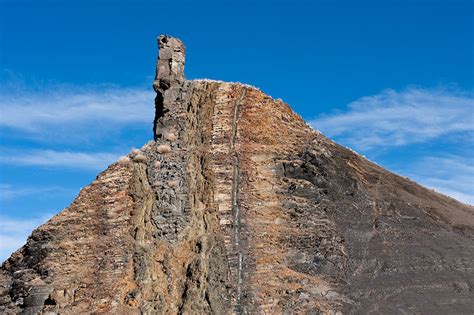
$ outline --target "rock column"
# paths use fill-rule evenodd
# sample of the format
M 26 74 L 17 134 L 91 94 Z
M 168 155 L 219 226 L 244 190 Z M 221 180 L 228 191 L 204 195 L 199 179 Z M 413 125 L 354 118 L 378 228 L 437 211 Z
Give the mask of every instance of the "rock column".
M 176 105 L 183 85 L 187 81 L 184 74 L 185 54 L 185 48 L 183 43 L 178 39 L 165 35 L 158 36 L 159 56 L 156 69 L 156 74 L 153 87 L 157 95 L 155 99 L 154 140 L 161 138 L 163 133 L 163 127 L 161 118 Z

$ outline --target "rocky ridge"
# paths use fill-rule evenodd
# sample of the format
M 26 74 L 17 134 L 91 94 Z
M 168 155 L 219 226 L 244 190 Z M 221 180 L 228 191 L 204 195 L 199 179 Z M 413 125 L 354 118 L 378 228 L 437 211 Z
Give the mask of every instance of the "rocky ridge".
M 314 131 L 282 101 L 273 99 L 257 89 L 243 84 L 204 80 L 186 80 L 184 73 L 185 47 L 178 39 L 160 35 L 156 78 L 153 85 L 157 94 L 155 102 L 154 140 L 113 164 L 84 189 L 70 206 L 33 232 L 26 245 L 13 254 L 0 268 L 0 313 L 11 313 L 112 313 L 117 314 L 192 313 L 272 313 L 471 313 L 474 308 L 474 233 L 474 209 L 389 172 Z

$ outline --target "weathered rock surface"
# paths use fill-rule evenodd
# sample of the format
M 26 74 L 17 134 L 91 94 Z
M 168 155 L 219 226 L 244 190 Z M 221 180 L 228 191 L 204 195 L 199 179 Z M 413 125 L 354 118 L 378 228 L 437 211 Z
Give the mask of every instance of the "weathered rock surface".
M 0 313 L 50 314 L 105 313 L 121 314 L 280 313 L 376 313 L 471 314 L 474 309 L 474 212 L 472 208 L 391 173 L 314 131 L 283 102 L 271 98 L 255 88 L 241 84 L 200 80 L 188 81 L 184 75 L 185 46 L 175 38 L 160 35 L 157 74 L 154 84 L 156 116 L 153 141 L 108 168 L 90 185 L 83 189 L 72 205 L 34 231 L 26 245 L 13 254 L 0 268 Z

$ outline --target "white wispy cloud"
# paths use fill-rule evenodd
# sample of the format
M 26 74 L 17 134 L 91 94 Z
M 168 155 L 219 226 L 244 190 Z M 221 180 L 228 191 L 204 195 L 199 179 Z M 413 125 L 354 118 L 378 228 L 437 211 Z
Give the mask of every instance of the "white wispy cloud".
M 46 141 L 45 137 L 56 140 L 85 140 L 120 130 L 130 125 L 143 126 L 151 129 L 154 113 L 154 93 L 151 88 L 123 88 L 110 86 L 92 87 L 81 87 L 64 85 L 49 86 L 42 89 L 30 90 L 21 88 L 13 89 L 0 88 L 0 127 L 12 129 L 26 136 L 39 138 Z
M 0 215 L 0 264 L 5 260 L 16 250 L 26 243 L 27 238 L 35 228 L 44 223 L 53 215 L 46 215 L 39 218 L 15 218 L 8 216 L 4 215 Z
M 0 164 L 26 166 L 49 167 L 61 168 L 80 169 L 101 170 L 105 168 L 110 164 L 118 159 L 121 154 L 115 154 L 99 152 L 97 153 L 77 152 L 46 150 L 18 150 L 4 149 L 0 155 Z
M 405 168 L 404 172 L 406 172 L 411 178 L 424 185 L 435 190 L 450 196 L 465 203 L 474 205 L 474 162 L 472 157 L 468 157 L 453 155 L 446 155 L 444 156 L 430 156 L 421 158 L 420 160 Z
M 321 131 L 326 135 L 345 145 L 352 147 L 365 154 L 377 153 L 380 148 L 393 156 L 397 156 L 396 150 L 408 145 L 417 144 L 419 148 L 426 144 L 426 150 L 401 153 L 399 162 L 394 170 L 410 177 L 421 184 L 469 204 L 474 204 L 474 161 L 472 157 L 472 149 L 474 141 L 474 98 L 473 93 L 444 88 L 426 89 L 412 87 L 401 91 L 387 89 L 376 95 L 362 97 L 347 105 L 347 110 L 318 117 L 310 122 L 313 127 Z M 443 143 L 443 152 L 433 149 L 438 143 Z M 385 164 L 381 156 L 380 164 Z
M 389 89 L 376 95 L 363 97 L 349 104 L 347 111 L 318 117 L 310 122 L 312 126 L 327 135 L 355 148 L 364 150 L 379 147 L 387 147 L 426 142 L 438 138 L 456 134 L 465 136 L 468 141 L 474 132 L 474 99 L 472 93 L 463 92 L 446 89 L 430 89 L 410 88 L 399 92 Z
M 56 186 L 37 187 L 29 186 L 17 186 L 5 183 L 0 183 L 0 200 L 11 200 L 22 197 L 29 196 L 29 197 L 34 196 L 53 196 L 61 194 L 72 192 L 64 187 Z

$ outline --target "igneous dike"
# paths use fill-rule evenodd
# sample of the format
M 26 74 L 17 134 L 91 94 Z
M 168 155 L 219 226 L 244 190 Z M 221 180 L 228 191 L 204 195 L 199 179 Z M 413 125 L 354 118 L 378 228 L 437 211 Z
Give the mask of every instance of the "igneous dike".
M 204 80 L 186 80 L 184 73 L 185 47 L 179 39 L 161 35 L 158 40 L 160 51 L 154 88 L 157 94 L 155 102 L 154 140 L 108 167 L 93 183 L 83 189 L 71 205 L 33 232 L 26 244 L 5 261 L 0 270 L 0 313 L 49 314 L 107 313 L 118 314 L 284 313 L 374 313 L 471 314 L 474 309 L 474 209 L 389 172 L 313 130 L 285 104 L 248 85 Z

